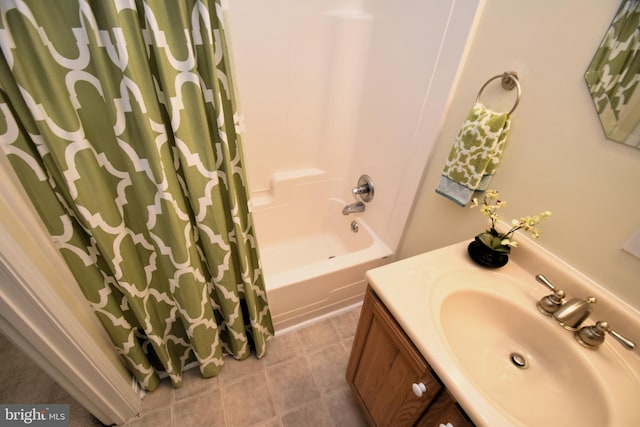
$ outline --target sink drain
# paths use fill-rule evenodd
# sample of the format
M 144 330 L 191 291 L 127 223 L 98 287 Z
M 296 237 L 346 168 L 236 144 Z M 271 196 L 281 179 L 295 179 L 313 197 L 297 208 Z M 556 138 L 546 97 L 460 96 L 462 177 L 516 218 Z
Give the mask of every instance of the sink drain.
M 526 369 L 529 367 L 528 362 L 526 358 L 520 354 L 514 352 L 509 355 L 511 361 L 517 368 L 522 369 Z

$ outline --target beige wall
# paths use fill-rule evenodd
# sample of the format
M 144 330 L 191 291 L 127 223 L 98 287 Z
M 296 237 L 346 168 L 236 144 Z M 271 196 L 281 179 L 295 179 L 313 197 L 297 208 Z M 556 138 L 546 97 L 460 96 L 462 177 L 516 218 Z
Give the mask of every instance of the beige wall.
M 618 5 L 620 0 L 579 0 L 522 2 L 509 0 L 489 0 L 479 14 L 475 36 L 471 39 L 467 59 L 460 72 L 458 86 L 452 97 L 449 111 L 427 170 L 400 252 L 400 257 L 406 257 L 472 237 L 487 225 L 478 211 L 459 207 L 434 192 L 444 162 L 459 128 L 474 101 L 479 89 L 488 78 L 507 70 L 518 71 L 523 89 L 522 101 L 513 116 L 512 129 L 502 163 L 490 187 L 498 189 L 508 204 L 503 211 L 506 220 L 550 209 L 553 217 L 541 226 L 543 234 L 537 242 L 636 308 L 640 308 L 640 261 L 620 249 L 640 223 L 640 150 L 609 141 L 604 137 L 583 78 L 584 72 Z M 494 99 L 492 91 L 488 87 L 482 99 L 493 108 L 510 103 L 515 94 L 508 93 L 509 99 Z

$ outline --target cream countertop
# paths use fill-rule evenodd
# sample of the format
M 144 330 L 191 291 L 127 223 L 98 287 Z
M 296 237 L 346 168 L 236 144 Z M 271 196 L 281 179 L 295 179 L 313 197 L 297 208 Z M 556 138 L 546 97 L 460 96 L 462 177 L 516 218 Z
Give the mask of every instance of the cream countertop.
M 527 239 L 519 238 L 520 246 L 513 250 L 510 262 L 504 267 L 497 269 L 486 269 L 476 265 L 469 259 L 466 248 L 469 241 L 462 242 L 368 271 L 367 278 L 371 286 L 393 315 L 453 395 L 477 425 L 500 426 L 525 425 L 512 416 L 496 408 L 490 399 L 465 374 L 456 362 L 434 315 L 439 310 L 432 305 L 436 300 L 441 301 L 447 290 L 444 286 L 435 286 L 444 279 L 454 277 L 466 282 L 472 282 L 481 276 L 487 284 L 493 281 L 509 284 L 502 289 L 511 301 L 540 316 L 542 325 L 552 325 L 554 334 L 566 334 L 567 345 L 579 346 L 568 331 L 564 331 L 554 320 L 537 313 L 535 303 L 550 292 L 535 280 L 535 275 L 541 273 L 548 277 L 555 285 L 565 290 L 569 298 L 595 295 L 599 300 L 592 315 L 583 325 L 591 324 L 596 320 L 606 320 L 619 332 L 640 344 L 640 336 L 635 336 L 631 333 L 640 331 L 640 314 L 593 282 Z M 608 336 L 601 349 L 597 351 L 580 348 L 576 354 L 588 364 L 590 358 L 610 358 L 610 362 L 600 375 L 628 377 L 628 372 L 617 363 L 619 353 L 635 373 L 635 381 L 640 386 L 640 359 L 637 348 L 634 352 L 623 351 L 618 343 Z M 607 417 L 612 422 L 629 421 L 628 413 L 620 415 L 619 410 Z M 629 392 L 637 392 L 635 383 L 621 386 L 621 391 L 630 387 Z M 612 398 L 608 404 L 617 408 L 623 404 Z M 631 415 L 631 419 L 636 420 L 640 426 L 640 415 Z M 546 411 L 563 409 L 546 408 Z M 446 287 L 457 286 L 447 283 Z

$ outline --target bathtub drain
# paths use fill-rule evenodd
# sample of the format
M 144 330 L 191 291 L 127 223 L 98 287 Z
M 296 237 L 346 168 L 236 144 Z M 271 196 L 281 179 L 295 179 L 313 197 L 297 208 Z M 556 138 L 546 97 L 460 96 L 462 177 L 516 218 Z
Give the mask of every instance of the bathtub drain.
M 350 227 L 352 232 L 357 233 L 359 230 L 359 224 L 354 220 L 353 222 L 352 220 Z

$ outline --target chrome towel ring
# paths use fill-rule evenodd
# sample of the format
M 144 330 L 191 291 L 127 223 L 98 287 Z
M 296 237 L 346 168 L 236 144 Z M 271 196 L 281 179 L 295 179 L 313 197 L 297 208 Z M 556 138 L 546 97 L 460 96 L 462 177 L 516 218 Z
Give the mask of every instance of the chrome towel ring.
M 496 79 L 501 78 L 501 82 L 502 86 L 505 90 L 511 90 L 515 87 L 517 91 L 517 95 L 516 100 L 512 108 L 507 114 L 509 116 L 514 112 L 518 105 L 521 97 L 521 87 L 519 82 L 518 77 L 516 72 L 504 72 L 503 74 L 497 75 L 492 77 L 484 83 L 484 84 L 480 89 L 475 102 L 479 102 L 481 94 L 487 85 Z

